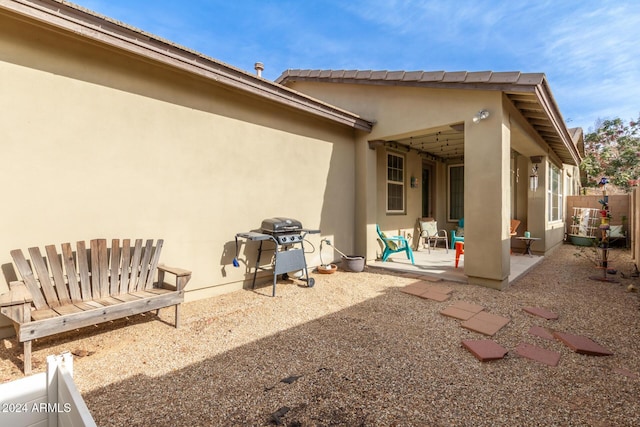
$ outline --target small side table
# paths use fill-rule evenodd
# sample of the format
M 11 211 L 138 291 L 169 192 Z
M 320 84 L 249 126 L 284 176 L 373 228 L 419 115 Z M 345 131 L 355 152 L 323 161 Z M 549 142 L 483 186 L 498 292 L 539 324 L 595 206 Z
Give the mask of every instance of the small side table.
M 523 255 L 527 254 L 532 257 L 531 248 L 531 244 L 535 241 L 541 240 L 541 238 L 531 237 L 525 237 L 519 236 L 515 238 L 522 241 L 525 243 L 525 250 L 523 251 Z

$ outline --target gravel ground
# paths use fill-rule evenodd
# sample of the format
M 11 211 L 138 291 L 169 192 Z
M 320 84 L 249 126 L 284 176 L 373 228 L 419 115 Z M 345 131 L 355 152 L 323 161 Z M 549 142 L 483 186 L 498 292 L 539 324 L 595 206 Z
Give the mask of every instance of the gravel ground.
M 34 346 L 34 371 L 44 371 L 46 355 L 74 351 L 74 377 L 98 426 L 216 426 L 221 425 L 352 426 L 498 426 L 633 426 L 640 425 L 640 304 L 637 293 L 626 292 L 629 284 L 639 285 L 639 279 L 616 277 L 621 283 L 604 283 L 588 279 L 603 274 L 572 246 L 562 246 L 504 292 L 456 283 L 439 282 L 454 290 L 450 301 L 436 302 L 401 293 L 398 289 L 417 280 L 375 270 L 358 273 L 338 272 L 332 275 L 314 275 L 317 285 L 311 289 L 294 282 L 279 282 L 276 298 L 270 298 L 271 286 L 252 291 L 241 291 L 183 305 L 183 327 L 173 328 L 173 309 L 162 309 L 159 315 L 140 316 L 39 341 Z M 511 318 L 511 322 L 492 338 L 510 351 L 503 360 L 482 363 L 460 345 L 462 340 L 487 338 L 460 327 L 459 322 L 438 313 L 457 300 L 479 304 L 492 313 Z M 598 357 L 576 354 L 558 341 L 550 341 L 528 334 L 531 325 L 587 336 L 614 352 L 614 356 Z M 0 383 L 21 377 L 20 358 L 15 339 L 4 339 L 0 348 Z M 559 365 L 555 368 L 517 356 L 514 349 L 522 341 L 562 353 Z M 613 254 L 614 267 L 628 276 L 635 269 L 627 251 L 619 250 Z M 525 306 L 540 306 L 559 314 L 559 320 L 545 320 L 523 312 Z

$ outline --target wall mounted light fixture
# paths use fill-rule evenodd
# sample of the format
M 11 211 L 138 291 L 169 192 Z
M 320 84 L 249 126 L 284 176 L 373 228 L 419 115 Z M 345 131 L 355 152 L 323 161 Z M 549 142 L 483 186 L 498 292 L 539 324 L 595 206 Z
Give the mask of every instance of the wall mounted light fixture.
M 488 110 L 484 109 L 474 115 L 473 120 L 474 123 L 479 123 L 479 122 L 488 118 L 490 114 Z
M 418 186 L 418 181 L 416 177 L 412 176 L 410 179 L 410 184 L 411 188 L 417 188 Z
M 529 186 L 530 190 L 534 192 L 537 190 L 538 186 L 538 164 L 542 161 L 541 156 L 532 156 L 530 159 L 533 164 L 534 164 L 532 168 L 532 172 L 529 178 Z

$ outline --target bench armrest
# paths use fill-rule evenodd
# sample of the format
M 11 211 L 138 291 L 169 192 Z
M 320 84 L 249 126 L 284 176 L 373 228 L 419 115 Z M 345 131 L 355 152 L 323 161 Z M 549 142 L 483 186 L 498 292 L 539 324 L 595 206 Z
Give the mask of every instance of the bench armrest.
M 8 307 L 17 305 L 28 304 L 32 303 L 32 297 L 25 284 L 21 282 L 10 282 L 10 291 L 1 295 L 0 296 L 0 307 Z
M 171 267 L 164 265 L 158 265 L 158 286 L 164 287 L 164 277 L 165 273 L 170 273 L 176 277 L 176 283 L 175 287 L 177 291 L 182 291 L 185 287 L 188 282 L 191 278 L 192 273 L 191 271 L 179 268 Z

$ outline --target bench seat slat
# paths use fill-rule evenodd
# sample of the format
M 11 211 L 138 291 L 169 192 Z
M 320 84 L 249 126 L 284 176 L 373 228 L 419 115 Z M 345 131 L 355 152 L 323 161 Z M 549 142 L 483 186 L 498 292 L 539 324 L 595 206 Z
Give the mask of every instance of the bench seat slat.
M 159 295 L 158 294 L 142 290 L 143 291 L 138 291 L 130 293 L 131 294 L 135 296 L 139 296 L 141 298 L 146 298 L 151 297 Z
M 60 315 L 63 316 L 67 314 L 75 313 L 85 311 L 80 308 L 72 304 L 68 304 L 66 305 L 62 305 L 54 308 L 52 309 Z
M 101 298 L 94 300 L 94 301 L 104 306 L 116 305 L 122 302 L 113 297 L 108 296 L 106 297 Z
M 42 309 L 38 310 L 34 310 L 31 312 L 31 316 L 33 320 L 37 321 L 38 320 L 42 320 L 52 318 L 59 317 L 58 313 L 51 309 Z
M 98 308 L 104 307 L 103 305 L 96 303 L 92 301 L 87 301 L 89 302 L 76 302 L 74 305 L 80 309 L 84 311 L 93 309 Z
M 174 292 L 174 290 L 162 288 L 149 288 L 151 289 L 146 289 L 146 292 L 152 293 L 158 295 L 164 294 L 167 293 Z
M 126 302 L 127 301 L 133 301 L 138 300 L 142 297 L 131 294 L 127 293 L 128 294 L 123 294 L 115 295 L 112 297 L 120 301 Z

